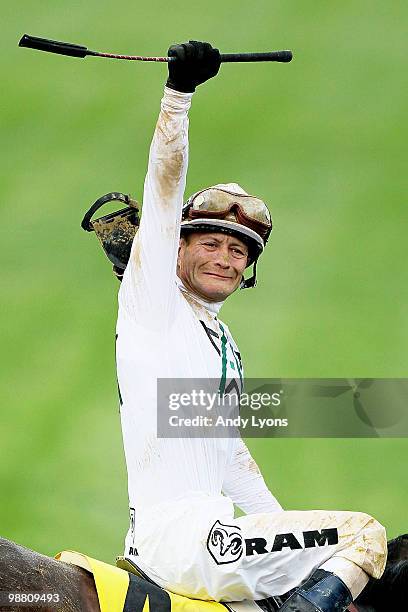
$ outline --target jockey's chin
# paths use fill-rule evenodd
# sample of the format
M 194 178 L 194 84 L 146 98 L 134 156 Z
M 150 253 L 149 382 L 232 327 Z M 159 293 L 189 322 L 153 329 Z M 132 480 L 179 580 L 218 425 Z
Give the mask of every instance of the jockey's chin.
M 236 237 L 215 232 L 209 233 L 196 232 L 181 238 L 178 258 L 177 273 L 186 288 L 192 293 L 209 302 L 218 302 L 223 301 L 239 287 L 248 260 L 248 250 L 246 245 Z
M 219 302 L 223 301 L 237 289 L 241 280 L 242 275 L 235 279 L 233 277 L 229 277 L 210 272 L 201 272 L 193 288 L 194 292 L 208 302 Z

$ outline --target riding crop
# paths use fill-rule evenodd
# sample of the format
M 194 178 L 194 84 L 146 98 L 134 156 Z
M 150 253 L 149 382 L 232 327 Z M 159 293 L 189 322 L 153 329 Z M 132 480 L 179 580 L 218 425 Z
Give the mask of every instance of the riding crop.
M 19 42 L 19 46 L 64 55 L 82 58 L 89 56 L 105 57 L 115 59 L 157 62 L 172 62 L 177 61 L 177 57 L 156 57 L 133 55 L 123 55 L 93 51 L 84 46 L 75 44 L 41 38 L 36 37 L 24 34 Z M 237 53 L 221 54 L 221 62 L 255 62 L 263 61 L 288 62 L 292 61 L 292 52 L 288 50 L 255 53 Z

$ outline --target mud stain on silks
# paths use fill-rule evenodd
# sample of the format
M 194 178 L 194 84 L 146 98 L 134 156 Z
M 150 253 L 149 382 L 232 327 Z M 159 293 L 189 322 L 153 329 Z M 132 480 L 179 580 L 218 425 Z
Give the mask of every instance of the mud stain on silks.
M 157 131 L 161 141 L 164 141 L 164 144 L 169 144 L 175 141 L 179 136 L 179 130 L 178 121 L 169 113 L 167 111 L 161 110 L 156 126 Z
M 248 462 L 248 471 L 251 472 L 255 474 L 260 474 L 260 471 L 258 466 L 253 458 L 251 458 Z
M 160 202 L 165 208 L 168 204 L 178 186 L 182 177 L 187 153 L 187 146 L 182 133 L 178 125 L 174 123 L 174 118 L 166 112 L 162 111 L 159 117 L 156 128 L 156 135 L 158 140 L 157 147 L 156 175 Z
M 134 267 L 138 269 L 139 268 L 141 267 L 141 245 L 140 241 L 136 237 L 133 246 L 133 251 L 132 249 L 131 255 Z
M 242 466 L 249 472 L 256 474 L 261 474 L 260 470 L 257 464 L 254 459 L 250 455 L 248 458 L 248 453 L 247 448 L 244 446 L 237 450 L 237 459 Z
M 159 161 L 157 163 L 157 169 L 158 193 L 160 200 L 160 204 L 164 207 L 168 206 L 178 187 L 182 177 L 184 167 L 185 153 L 183 149 L 169 152 L 169 157 L 164 157 Z
M 211 315 L 211 314 L 204 306 L 194 299 L 194 297 L 184 290 L 180 289 L 181 292 L 186 301 L 187 301 L 199 319 L 209 324 L 213 324 L 215 319 L 215 315 Z
M 145 469 L 149 467 L 155 460 L 160 459 L 160 454 L 158 446 L 159 442 L 155 435 L 151 435 L 146 439 L 144 448 L 140 458 L 138 458 L 136 462 L 139 470 Z

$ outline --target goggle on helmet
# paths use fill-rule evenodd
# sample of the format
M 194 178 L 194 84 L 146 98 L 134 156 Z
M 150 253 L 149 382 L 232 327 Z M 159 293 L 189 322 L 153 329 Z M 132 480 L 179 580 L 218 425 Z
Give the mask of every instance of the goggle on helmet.
M 200 191 L 192 195 L 183 207 L 181 226 L 181 233 L 189 231 L 209 231 L 220 232 L 236 236 L 247 244 L 249 253 L 247 267 L 254 263 L 253 276 L 241 283 L 241 288 L 255 287 L 256 283 L 256 263 L 266 244 L 272 230 L 272 219 L 267 206 L 262 200 L 246 193 L 238 184 L 220 184 Z

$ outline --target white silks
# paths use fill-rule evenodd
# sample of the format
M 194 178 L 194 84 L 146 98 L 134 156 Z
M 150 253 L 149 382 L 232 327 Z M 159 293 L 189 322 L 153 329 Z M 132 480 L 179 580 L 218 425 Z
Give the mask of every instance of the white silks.
M 216 522 L 238 530 L 243 547 L 246 538 L 261 534 L 269 537 L 284 525 L 282 508 L 270 491 L 243 441 L 239 438 L 157 437 L 157 379 L 183 379 L 236 380 L 237 386 L 242 385 L 242 368 L 239 351 L 227 326 L 217 318 L 220 305 L 209 305 L 188 292 L 177 278 L 176 270 L 181 218 L 188 162 L 188 115 L 192 94 L 176 92 L 166 87 L 150 151 L 147 174 L 144 186 L 142 217 L 119 292 L 116 352 L 118 382 L 121 399 L 120 409 L 128 477 L 128 488 L 131 522 L 125 545 L 125 555 L 130 558 L 159 584 L 175 592 L 197 598 L 229 601 L 264 597 L 285 592 L 299 583 L 316 564 L 329 558 L 334 552 L 327 547 L 303 554 L 287 549 L 272 563 L 270 554 L 233 557 L 226 563 L 218 562 L 209 542 Z M 308 526 L 327 524 L 322 518 L 315 516 L 304 520 Z M 234 503 L 248 516 L 234 519 Z M 347 518 L 342 516 L 332 520 L 338 525 L 343 525 Z M 296 524 L 301 533 L 303 524 L 296 516 Z

